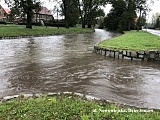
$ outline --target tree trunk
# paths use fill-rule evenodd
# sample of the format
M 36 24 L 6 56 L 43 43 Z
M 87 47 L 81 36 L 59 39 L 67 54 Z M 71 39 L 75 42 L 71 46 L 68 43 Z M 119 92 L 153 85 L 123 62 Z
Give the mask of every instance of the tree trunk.
M 65 28 L 69 28 L 69 1 L 67 0 L 63 0 L 64 8 L 65 22 Z
M 131 29 L 131 23 L 132 22 L 128 21 L 127 28 L 128 31 L 132 30 Z
M 27 2 L 27 5 L 25 9 L 28 9 L 26 11 L 27 17 L 26 28 L 32 29 L 32 19 L 33 13 L 32 8 L 33 2 L 34 1 L 30 0 L 25 1 Z
M 79 12 L 81 19 L 82 28 L 85 28 L 84 18 L 83 17 L 80 6 L 80 1 L 78 0 L 78 4 Z
M 141 12 L 142 12 L 140 8 L 140 14 L 138 20 L 138 21 L 137 25 L 138 23 L 137 27 L 137 31 L 141 30 L 142 27 L 141 22 Z
M 37 22 L 37 17 L 38 15 L 36 11 L 36 24 L 38 21 Z
M 89 22 L 88 24 L 88 28 L 91 28 L 91 24 Z
M 81 20 L 82 18 L 82 28 L 85 28 L 86 23 L 85 22 L 85 18 L 82 17 Z
M 91 11 L 92 5 L 92 0 L 90 0 L 89 2 L 89 6 L 88 13 L 89 11 L 88 15 L 88 19 L 87 24 L 88 22 L 88 28 L 91 28 L 91 13 L 92 9 Z
M 33 12 L 29 11 L 27 13 L 27 19 L 26 28 L 32 29 L 32 13 Z

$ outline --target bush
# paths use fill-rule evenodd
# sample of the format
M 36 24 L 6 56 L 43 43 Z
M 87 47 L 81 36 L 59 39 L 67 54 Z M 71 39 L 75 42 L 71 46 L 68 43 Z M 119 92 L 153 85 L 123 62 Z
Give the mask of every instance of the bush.
M 46 21 L 45 26 L 58 27 L 65 27 L 65 24 L 63 23 L 55 23 L 47 22 Z
M 41 26 L 41 23 L 39 22 L 33 22 L 32 25 L 39 26 Z M 24 22 L 20 22 L 22 23 L 18 23 L 18 25 L 26 25 L 26 23 Z
M 26 23 L 22 22 L 16 24 L 20 25 L 26 25 Z
M 6 22 L 4 21 L 0 21 L 0 24 L 5 24 L 6 26 Z
M 14 24 L 14 22 L 6 22 L 6 24 Z

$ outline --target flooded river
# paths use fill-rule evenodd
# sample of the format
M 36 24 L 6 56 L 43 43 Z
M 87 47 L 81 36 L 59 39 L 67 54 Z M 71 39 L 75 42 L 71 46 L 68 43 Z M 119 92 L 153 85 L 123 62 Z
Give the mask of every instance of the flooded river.
M 105 57 L 97 54 L 93 53 L 93 46 L 101 40 L 108 39 L 117 35 L 118 34 L 96 29 L 95 33 L 88 34 L 68 35 L 55 36 L 45 37 L 27 38 L 21 39 L 0 40 L 0 97 L 9 95 L 13 95 L 23 93 L 37 93 L 60 92 L 76 92 L 104 99 L 111 100 L 117 102 L 141 107 L 158 108 L 160 109 L 160 64 L 158 63 L 137 61 L 123 60 Z

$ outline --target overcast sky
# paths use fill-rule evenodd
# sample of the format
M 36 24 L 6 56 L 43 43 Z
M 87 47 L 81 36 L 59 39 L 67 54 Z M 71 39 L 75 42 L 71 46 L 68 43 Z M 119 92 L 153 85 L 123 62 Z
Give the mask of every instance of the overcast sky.
M 160 14 L 160 0 L 154 0 L 155 3 L 153 3 L 155 4 L 149 7 L 153 10 L 149 13 L 149 18 L 151 18 L 153 13 L 155 13 L 159 12 Z M 46 6 L 49 10 L 53 10 L 53 8 L 55 4 L 51 2 L 46 2 L 50 0 L 41 0 L 43 4 L 43 6 Z M 109 5 L 107 5 L 104 10 L 106 13 L 107 14 L 111 8 L 111 6 Z M 0 0 L 1 1 L 0 3 L 3 7 L 7 7 L 8 6 L 3 3 L 5 2 L 2 2 L 4 0 Z
M 155 13 L 159 12 L 160 14 L 160 0 L 154 0 L 155 2 L 153 6 L 150 6 L 152 10 L 151 13 Z

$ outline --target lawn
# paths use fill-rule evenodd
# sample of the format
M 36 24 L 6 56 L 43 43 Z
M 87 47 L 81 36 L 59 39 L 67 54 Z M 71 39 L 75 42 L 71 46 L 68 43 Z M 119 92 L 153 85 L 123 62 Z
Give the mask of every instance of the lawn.
M 63 28 L 59 28 L 59 29 L 55 27 L 47 27 L 47 28 L 44 26 L 33 26 L 33 29 L 26 29 L 25 26 L 21 25 L 23 26 L 15 25 L 1 25 L 0 28 L 0 37 L 9 36 L 28 36 L 33 35 L 31 36 L 38 35 L 49 35 L 53 34 L 51 35 L 64 34 L 79 33 L 93 32 L 93 29 L 84 29 L 76 27 L 68 28 L 70 29 Z
M 71 94 L 62 94 L 58 95 L 51 95 L 47 96 L 45 95 L 35 98 L 26 98 L 21 95 L 21 97 L 9 100 L 1 103 L 0 106 L 0 119 L 3 120 L 34 120 L 32 119 L 39 120 L 91 120 L 159 120 L 160 118 L 160 114 L 159 110 L 151 110 L 143 109 L 131 108 L 124 106 L 119 106 L 103 101 L 90 100 L 86 100 L 85 98 L 75 95 Z
M 160 50 L 160 37 L 149 33 L 145 31 L 136 31 L 132 30 L 134 31 L 130 31 L 124 32 L 126 33 L 118 37 L 113 38 L 108 40 L 103 41 L 99 43 L 98 42 L 98 46 L 109 48 L 125 50 Z

